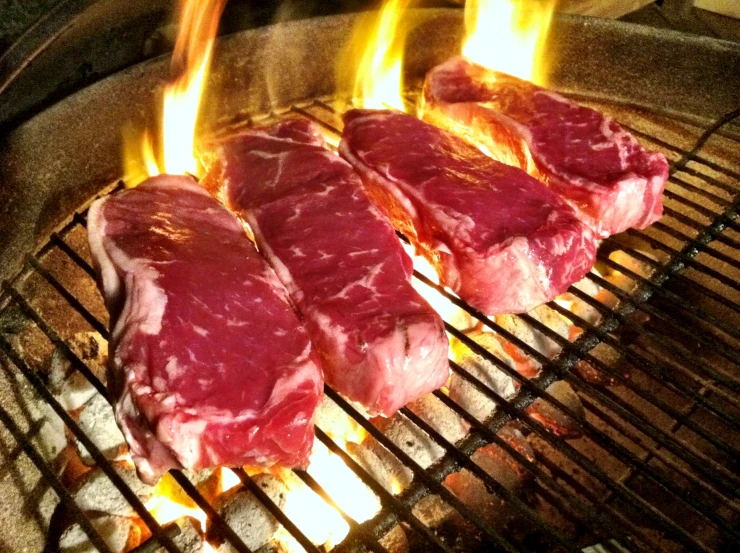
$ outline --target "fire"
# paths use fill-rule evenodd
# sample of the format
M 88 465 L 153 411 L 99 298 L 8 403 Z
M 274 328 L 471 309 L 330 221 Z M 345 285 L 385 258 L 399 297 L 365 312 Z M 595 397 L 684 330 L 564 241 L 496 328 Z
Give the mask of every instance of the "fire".
M 180 8 L 180 26 L 171 64 L 173 80 L 164 87 L 160 147 L 158 152 L 151 131 L 147 131 L 139 141 L 139 151 L 134 153 L 130 136 L 124 135 L 124 160 L 125 178 L 127 186 L 134 186 L 147 177 L 162 173 L 200 175 L 202 171 L 194 152 L 196 122 L 219 20 L 226 0 L 182 0 Z
M 390 108 L 405 111 L 402 94 L 403 90 L 402 67 L 404 46 L 406 33 L 401 24 L 401 17 L 410 4 L 410 0 L 387 0 L 377 16 L 363 18 L 355 29 L 348 48 L 339 60 L 339 81 L 346 81 L 349 76 L 344 72 L 354 70 L 353 97 L 360 107 L 377 109 Z
M 146 508 L 158 522 L 163 525 L 176 520 L 181 517 L 185 516 L 189 516 L 199 521 L 201 526 L 201 531 L 205 533 L 207 517 L 204 511 L 197 507 L 193 501 L 169 474 L 165 474 L 156 485 L 152 498 L 145 505 Z
M 541 85 L 545 84 L 542 49 L 555 5 L 555 0 L 539 0 L 526 2 L 522 0 L 467 0 L 465 7 L 465 39 L 462 52 L 465 57 L 476 63 Z

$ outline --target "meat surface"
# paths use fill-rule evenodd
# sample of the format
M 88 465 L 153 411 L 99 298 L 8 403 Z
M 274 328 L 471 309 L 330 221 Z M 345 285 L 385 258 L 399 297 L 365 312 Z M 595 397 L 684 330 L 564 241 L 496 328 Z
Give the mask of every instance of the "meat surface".
M 412 265 L 388 220 L 370 202 L 357 175 L 345 161 L 327 149 L 317 127 L 309 121 L 293 119 L 268 128 L 250 130 L 221 142 L 210 150 L 210 180 L 224 184 L 220 192 L 229 207 L 248 220 L 259 248 L 274 268 L 301 312 L 316 348 L 322 357 L 326 380 L 336 391 L 363 405 L 370 413 L 389 416 L 407 403 L 442 386 L 448 377 L 448 343 L 442 320 L 410 284 Z
M 323 391 L 321 371 L 307 332 L 291 306 L 286 290 L 247 237 L 239 221 L 189 177 L 163 175 L 149 179 L 136 188 L 111 195 L 94 202 L 89 211 L 87 235 L 111 320 L 109 388 L 115 400 L 115 413 L 141 478 L 151 484 L 170 468 L 198 470 L 215 466 L 269 465 L 305 466 L 313 443 L 313 416 Z
M 573 210 L 550 189 L 521 170 L 498 162 L 453 134 L 406 114 L 381 110 L 352 110 L 344 116 L 345 126 L 339 153 L 356 168 L 377 203 L 384 207 L 394 222 L 414 243 L 440 274 L 441 282 L 456 292 L 461 298 L 488 315 L 528 311 L 565 291 L 570 284 L 581 279 L 594 263 L 596 241 L 592 230 L 577 218 Z
M 646 151 L 635 138 L 612 119 L 594 110 L 577 104 L 553 92 L 512 76 L 485 68 L 458 56 L 438 66 L 428 73 L 425 81 L 423 118 L 483 146 L 490 155 L 502 162 L 520 167 L 556 190 L 602 238 L 632 228 L 644 228 L 662 216 L 662 195 L 668 175 L 668 163 L 661 153 Z

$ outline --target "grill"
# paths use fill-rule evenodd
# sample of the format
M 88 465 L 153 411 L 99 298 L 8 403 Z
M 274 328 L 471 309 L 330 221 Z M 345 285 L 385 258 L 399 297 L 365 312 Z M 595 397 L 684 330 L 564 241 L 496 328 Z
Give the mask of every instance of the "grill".
M 730 113 L 709 126 L 682 116 L 570 89 L 573 98 L 612 115 L 651 148 L 662 151 L 672 163 L 663 219 L 643 231 L 631 231 L 605 240 L 599 250 L 597 268 L 582 285 L 569 289 L 571 303 L 553 302 L 546 305 L 557 318 L 583 331 L 564 336 L 539 316 L 528 314 L 506 319 L 485 317 L 418 272 L 413 277 L 425 295 L 458 308 L 509 344 L 524 360 L 542 367 L 529 379 L 462 331 L 456 320 L 446 319 L 447 332 L 469 353 L 477 356 L 517 383 L 515 394 L 503 397 L 455 359 L 450 362 L 453 373 L 496 405 L 494 413 L 483 422 L 441 390 L 433 394 L 438 410 L 470 427 L 461 439 L 454 439 L 435 417 L 417 408 L 404 408 L 396 417 L 422 441 L 438 447 L 439 457 L 427 468 L 415 455 L 327 386 L 325 395 L 358 425 L 412 478 L 400 493 L 391 493 L 367 466 L 340 446 L 318 425 L 315 438 L 333 453 L 381 500 L 381 512 L 364 522 L 356 522 L 309 472 L 292 473 L 345 520 L 350 532 L 334 551 L 395 551 L 389 537 L 400 530 L 410 551 L 579 551 L 585 547 L 609 551 L 728 551 L 739 542 L 740 474 L 740 382 L 736 368 L 740 359 L 740 224 L 736 221 L 740 197 L 740 157 L 731 122 L 739 113 Z M 179 525 L 159 525 L 136 493 L 82 427 L 75 412 L 68 412 L 52 391 L 46 364 L 50 355 L 62 355 L 104 398 L 109 398 L 97 371 L 72 343 L 75 334 L 94 331 L 107 338 L 107 315 L 97 291 L 85 240 L 86 208 L 93 199 L 90 194 L 25 260 L 20 271 L 3 283 L 0 298 L 0 348 L 7 375 L 20 389 L 30 386 L 42 404 L 52 409 L 134 511 L 150 536 L 135 551 L 181 551 L 176 542 Z M 85 510 L 76 503 L 72 484 L 55 469 L 37 438 L 39 418 L 2 404 L 0 420 L 61 500 L 54 516 L 75 520 L 99 552 L 111 551 Z M 341 119 L 330 96 L 309 95 L 307 99 L 264 113 L 251 109 L 230 119 L 231 126 L 268 123 L 288 116 L 308 118 L 318 123 L 335 144 L 341 133 Z M 220 514 L 192 476 L 175 470 L 170 476 L 209 518 L 210 533 L 242 553 L 250 550 L 241 534 Z M 235 469 L 239 481 L 305 551 L 323 551 L 263 488 L 253 474 Z M 472 459 L 477 451 L 492 444 L 505 456 L 522 483 L 513 487 Z M 482 508 L 453 483 L 461 473 L 488 503 Z M 569 384 L 580 401 L 574 402 L 546 390 L 558 380 Z M 442 521 L 432 522 L 422 505 L 432 505 L 446 513 Z M 525 451 L 508 437 L 512 431 L 521 432 L 532 451 Z M 563 436 L 557 426 L 564 419 L 579 437 Z M 115 190 L 119 183 L 97 188 L 96 196 Z M 422 56 L 419 67 L 431 67 L 434 56 Z M 411 87 L 406 100 L 413 105 L 418 87 Z M 550 354 L 524 335 L 550 345 Z M 49 544 L 58 521 L 51 520 Z

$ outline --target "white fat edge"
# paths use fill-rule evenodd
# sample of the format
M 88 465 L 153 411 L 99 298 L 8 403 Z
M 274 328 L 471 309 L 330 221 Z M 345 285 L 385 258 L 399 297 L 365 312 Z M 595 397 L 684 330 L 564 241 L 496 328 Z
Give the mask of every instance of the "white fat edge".
M 548 290 L 550 283 L 546 268 L 540 264 L 534 264 L 530 256 L 529 240 L 521 235 L 509 239 L 502 244 L 499 255 L 487 256 L 495 261 L 494 265 L 499 265 L 502 258 L 502 254 L 507 253 L 513 260 L 514 271 L 512 271 L 512 262 L 507 262 L 508 267 L 506 273 L 516 272 L 522 275 L 517 281 L 529 283 L 527 287 L 521 288 L 520 292 L 526 290 L 527 294 L 517 294 L 520 298 L 525 297 L 530 300 L 527 304 L 530 309 L 549 300 Z M 532 293 L 533 288 L 530 283 L 536 283 L 536 293 Z
M 104 243 L 105 231 L 107 224 L 101 213 L 105 204 L 109 198 L 105 197 L 93 202 L 88 211 L 88 220 L 87 233 L 89 246 L 94 260 L 99 267 L 106 302 L 109 306 L 113 304 L 116 298 L 120 297 L 121 281 L 114 265 L 106 250 Z
M 347 332 L 340 326 L 332 323 L 331 317 L 315 308 L 311 308 L 305 313 L 306 317 L 313 319 L 320 329 L 334 344 L 339 356 L 343 357 L 346 350 L 346 346 L 348 339 Z

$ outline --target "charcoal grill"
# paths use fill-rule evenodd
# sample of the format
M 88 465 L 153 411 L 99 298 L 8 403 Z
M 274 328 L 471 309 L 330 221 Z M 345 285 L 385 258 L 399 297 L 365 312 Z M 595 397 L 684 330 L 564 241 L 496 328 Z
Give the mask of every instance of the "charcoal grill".
M 328 387 L 325 394 L 414 475 L 410 484 L 397 495 L 389 492 L 319 427 L 316 438 L 343 461 L 381 499 L 382 511 L 366 522 L 356 523 L 306 471 L 294 474 L 347 520 L 351 531 L 335 551 L 386 551 L 379 540 L 401 523 L 412 551 L 578 551 L 589 545 L 607 551 L 728 551 L 739 542 L 738 519 L 740 512 L 740 381 L 737 368 L 740 357 L 740 223 L 740 151 L 732 109 L 739 107 L 740 48 L 731 44 L 582 18 L 558 17 L 553 32 L 553 87 L 615 117 L 651 148 L 662 151 L 672 163 L 663 218 L 648 229 L 611 237 L 602 244 L 597 258 L 603 274 L 617 272 L 633 284 L 626 290 L 595 271 L 586 277 L 619 302 L 599 300 L 573 286 L 569 293 L 601 315 L 593 324 L 555 301 L 547 306 L 584 331 L 573 342 L 530 315 L 519 315 L 518 322 L 556 343 L 561 352 L 552 359 L 491 318 L 477 312 L 418 272 L 413 276 L 422 287 L 456 305 L 543 367 L 536 377 L 526 378 L 447 321 L 447 332 L 519 384 L 515 396 L 503 398 L 453 360 L 451 369 L 498 405 L 494 414 L 482 423 L 440 390 L 433 396 L 471 428 L 464 438 L 452 444 L 434 424 L 407 407 L 398 415 L 443 449 L 442 457 L 426 469 Z M 131 506 L 152 535 L 137 551 L 176 550 L 174 525 L 159 526 L 138 497 L 50 390 L 43 360 L 56 348 L 106 398 L 105 387 L 69 342 L 74 333 L 92 330 L 106 338 L 108 318 L 96 289 L 85 240 L 86 208 L 94 198 L 117 188 L 119 133 L 124 120 L 144 121 L 165 73 L 166 60 L 154 60 L 95 84 L 34 117 L 6 137 L 1 155 L 7 218 L 3 223 L 0 311 L 0 347 L 4 370 L 0 420 L 8 433 L 2 433 L 0 488 L 9 505 L 24 505 L 12 531 L 0 531 L 0 546 L 16 547 L 18 531 L 48 539 L 50 523 L 30 503 L 48 486 L 55 492 L 66 516 L 75 520 L 100 552 L 111 551 L 84 511 L 76 506 L 70 486 L 56 473 L 38 439 L 40 417 L 27 405 L 30 395 L 54 411 Z M 264 123 L 290 116 L 310 118 L 337 140 L 342 120 L 333 106 L 333 62 L 356 17 L 342 16 L 280 25 L 223 38 L 215 62 L 204 128 Z M 428 69 L 450 56 L 458 45 L 462 17 L 458 10 L 419 10 L 410 16 L 418 24 L 408 47 L 409 104 L 415 103 L 421 78 Z M 478 477 L 499 502 L 491 506 L 503 514 L 494 521 L 458 498 L 442 483 L 464 468 Z M 526 482 L 522 490 L 509 489 L 470 460 L 475 451 L 494 443 L 509 455 Z M 184 472 L 171 471 L 176 482 L 208 516 L 219 537 L 241 553 L 250 550 Z M 235 470 L 240 481 L 306 551 L 321 551 L 243 469 Z M 526 409 L 536 400 L 547 403 L 574 421 L 583 437 L 566 441 Z M 414 507 L 435 495 L 454 513 L 442 526 L 428 527 Z M 572 385 L 585 409 L 581 414 L 544 390 L 559 379 Z M 499 434 L 504 427 L 524 430 L 536 456 L 528 457 Z

